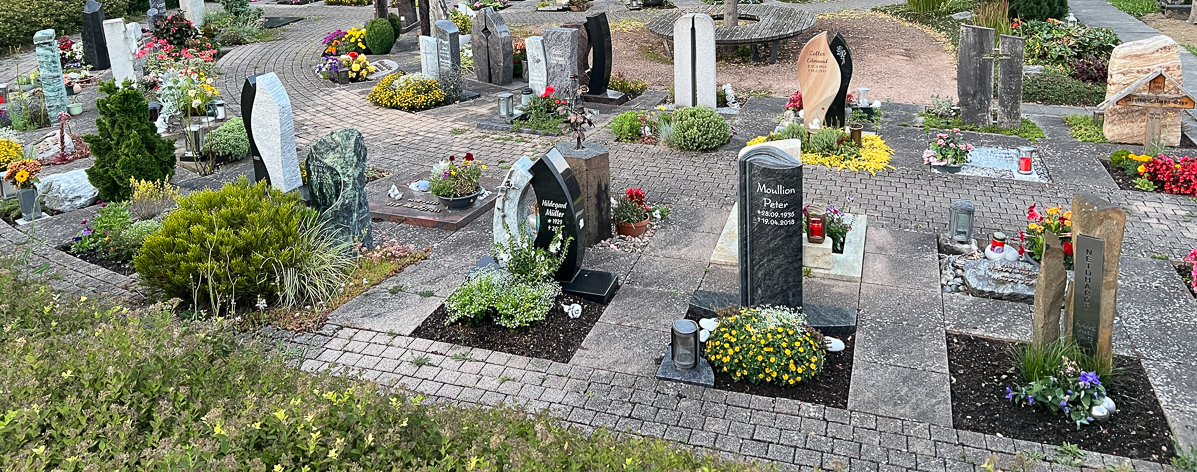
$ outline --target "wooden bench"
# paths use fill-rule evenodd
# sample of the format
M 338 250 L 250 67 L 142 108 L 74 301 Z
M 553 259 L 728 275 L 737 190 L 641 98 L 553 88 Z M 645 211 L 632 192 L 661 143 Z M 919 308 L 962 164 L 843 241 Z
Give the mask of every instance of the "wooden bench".
M 717 26 L 715 30 L 715 45 L 770 45 L 770 64 L 776 63 L 780 41 L 795 37 L 813 27 L 816 21 L 815 16 L 809 12 L 793 8 L 773 5 L 738 5 L 740 20 L 756 20 L 755 22 L 736 26 Z M 685 14 L 694 13 L 703 13 L 719 20 L 723 15 L 723 5 L 717 5 L 696 9 L 677 9 L 668 13 L 658 16 L 645 25 L 650 32 L 667 39 L 672 39 L 674 23 Z M 754 60 L 760 60 L 754 48 Z

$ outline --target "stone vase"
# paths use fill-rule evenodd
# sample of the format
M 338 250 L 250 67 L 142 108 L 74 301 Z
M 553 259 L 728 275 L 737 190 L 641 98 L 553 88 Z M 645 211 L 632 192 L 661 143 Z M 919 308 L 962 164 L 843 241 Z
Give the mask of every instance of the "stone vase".
M 447 197 L 437 196 L 439 200 L 451 210 L 459 210 L 468 208 L 474 205 L 478 197 L 482 194 L 482 190 L 480 190 L 470 195 L 458 197 Z
M 42 216 L 40 204 L 38 200 L 37 189 L 22 189 L 18 190 L 18 198 L 20 207 L 25 220 L 28 221 L 34 221 Z
M 643 221 L 636 223 L 619 223 L 616 227 L 618 234 L 631 237 L 639 237 L 647 231 L 650 220 L 647 216 Z

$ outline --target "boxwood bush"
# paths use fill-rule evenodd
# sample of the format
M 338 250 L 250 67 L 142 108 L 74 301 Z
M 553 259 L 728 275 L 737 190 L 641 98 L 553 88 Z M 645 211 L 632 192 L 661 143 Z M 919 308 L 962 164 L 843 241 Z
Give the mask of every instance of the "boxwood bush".
M 205 139 L 203 145 L 203 152 L 208 156 L 220 162 L 226 162 L 240 160 L 248 155 L 250 145 L 242 117 L 234 117 L 209 134 Z
M 169 181 L 174 174 L 176 161 L 174 143 L 161 137 L 149 117 L 149 111 L 146 99 L 137 88 L 130 85 L 118 89 L 113 80 L 100 84 L 100 91 L 108 95 L 95 101 L 100 117 L 96 120 L 97 134 L 84 136 L 95 158 L 95 162 L 86 172 L 90 183 L 98 189 L 100 198 L 107 201 L 127 201 L 131 194 L 130 180 Z
M 672 115 L 673 128 L 669 144 L 684 150 L 704 151 L 716 148 L 728 142 L 731 136 L 730 127 L 724 118 L 712 109 L 698 106 L 681 109 Z
M 1106 93 L 1106 85 L 1102 83 L 1087 83 L 1051 69 L 1041 74 L 1029 74 L 1024 77 L 1023 88 L 1023 101 L 1039 103 L 1047 105 L 1092 106 L 1104 101 Z
M 387 19 L 379 18 L 375 18 L 367 23 L 365 41 L 369 49 L 371 54 L 380 55 L 389 54 L 396 40 L 396 36 L 395 31 L 392 25 Z

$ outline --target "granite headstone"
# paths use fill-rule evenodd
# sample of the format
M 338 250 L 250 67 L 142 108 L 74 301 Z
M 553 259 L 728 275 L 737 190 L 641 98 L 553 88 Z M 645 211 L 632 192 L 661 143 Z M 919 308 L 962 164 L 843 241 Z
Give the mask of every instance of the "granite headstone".
M 436 36 L 438 67 L 438 83 L 445 94 L 447 101 L 451 103 L 457 101 L 461 95 L 461 85 L 462 81 L 459 32 L 456 24 L 448 20 L 438 20 L 433 24 Z
M 588 94 L 599 95 L 606 93 L 610 80 L 613 60 L 612 45 L 612 39 L 608 19 L 605 11 L 587 17 L 587 30 L 592 58 L 589 76 Z
M 106 41 L 104 33 L 103 24 L 105 19 L 101 3 L 95 0 L 88 0 L 84 7 L 83 13 L 82 40 L 84 52 L 84 62 L 92 66 L 92 70 L 105 70 L 110 68 Z
M 245 80 L 241 90 L 240 100 L 242 117 L 249 143 L 249 147 L 248 156 L 253 163 L 254 181 L 259 182 L 265 180 L 269 181 L 269 173 L 266 168 L 259 151 L 254 137 L 253 128 L 253 113 L 257 87 L 257 79 L 261 74 L 248 76 Z
M 167 9 L 165 0 L 150 0 L 149 5 L 149 9 L 147 12 L 147 21 L 150 29 L 153 30 L 158 20 L 166 16 Z
M 287 192 L 297 189 L 303 185 L 296 148 L 292 107 L 287 93 L 277 75 L 272 72 L 257 77 L 251 124 L 256 145 L 269 176 L 271 186 Z
M 475 67 L 475 72 L 476 80 L 483 83 L 491 83 L 491 74 L 489 54 L 491 38 L 495 33 L 489 29 L 485 14 L 478 14 L 473 18 L 471 41 L 471 46 Z M 489 10 L 489 7 L 483 10 Z
M 547 60 L 542 36 L 532 36 L 525 39 L 525 44 L 528 58 L 529 76 L 529 85 L 538 97 L 543 94 L 548 83 Z
M 60 113 L 67 111 L 68 100 L 64 83 L 60 57 L 58 52 L 57 39 L 54 29 L 47 29 L 36 32 L 33 39 L 36 50 L 42 89 L 48 116 L 55 117 Z
M 998 109 L 997 124 L 1004 128 L 1017 128 L 1021 126 L 1022 120 L 1022 88 L 1025 38 L 1018 36 L 1000 35 L 1000 56 L 998 60 Z
M 588 86 L 590 65 L 589 61 L 590 51 L 590 43 L 586 23 L 571 23 L 562 25 L 562 28 L 568 28 L 576 30 L 577 34 L 576 72 L 578 86 Z
M 717 107 L 716 92 L 717 86 L 716 79 L 715 28 L 714 21 L 709 15 L 692 13 L 681 16 L 674 24 L 674 65 L 675 103 L 677 107 L 704 106 L 713 109 Z
M 436 38 L 427 36 L 419 36 L 419 47 L 421 66 L 421 72 L 429 77 L 439 79 L 439 59 L 438 54 L 439 52 Z
M 335 239 L 342 242 L 359 243 L 364 247 L 373 247 L 372 224 L 366 190 L 367 151 L 362 134 L 357 129 L 340 129 L 322 138 L 311 147 L 306 163 L 310 193 L 310 203 L 317 210 Z
M 838 33 L 830 41 L 829 46 L 833 58 L 839 66 L 840 82 L 838 91 L 833 101 L 828 107 L 826 117 L 828 127 L 842 127 L 846 125 L 847 114 L 846 110 L 847 96 L 853 71 L 851 52 L 842 34 Z
M 739 159 L 739 269 L 741 306 L 749 306 L 765 304 L 795 308 L 802 308 L 803 227 L 802 220 L 803 171 L 800 156 L 794 156 L 773 146 L 756 146 L 746 151 Z
M 509 29 L 501 15 L 494 11 L 492 7 L 487 7 L 477 14 L 474 20 L 472 39 L 472 47 L 477 79 L 481 82 L 499 85 L 506 85 L 511 83 L 513 78 L 514 51 L 513 44 Z
M 547 84 L 555 89 L 553 96 L 561 98 L 569 98 L 573 91 L 573 77 L 577 74 L 578 34 L 577 29 L 550 27 L 542 30 L 544 48 L 546 60 Z
M 965 125 L 986 126 L 990 125 L 992 120 L 993 79 L 994 59 L 992 55 L 995 39 L 995 29 L 962 24 L 958 50 L 957 69 L 957 83 L 961 117 Z
M 184 17 L 192 22 L 197 29 L 204 25 L 205 9 L 204 0 L 180 0 L 180 7 L 182 7 L 184 13 Z

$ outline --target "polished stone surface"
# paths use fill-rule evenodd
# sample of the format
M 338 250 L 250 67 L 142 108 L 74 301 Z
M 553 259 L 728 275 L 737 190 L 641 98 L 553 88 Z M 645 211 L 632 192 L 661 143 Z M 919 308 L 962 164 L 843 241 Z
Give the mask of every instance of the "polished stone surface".
M 312 147 L 306 160 L 311 206 L 320 212 L 321 218 L 336 240 L 349 243 L 359 243 L 364 247 L 373 247 L 373 227 L 366 189 L 367 149 L 361 133 L 354 129 L 341 129 L 323 137 Z
M 542 30 L 543 44 L 545 53 L 547 77 L 546 84 L 554 88 L 553 96 L 561 98 L 572 98 L 574 76 L 578 75 L 578 30 L 571 28 L 562 28 L 550 27 Z
M 747 306 L 767 304 L 794 307 L 802 307 L 801 277 L 795 277 L 803 268 L 802 233 L 802 164 L 798 157 L 771 146 L 754 147 L 739 158 L 740 191 L 739 196 L 739 262 L 741 277 L 741 304 Z
M 105 70 L 110 68 L 106 39 L 104 34 L 103 23 L 105 19 L 101 3 L 95 0 L 88 0 L 85 5 L 83 11 L 82 41 L 84 52 L 84 63 L 91 65 L 93 70 Z

